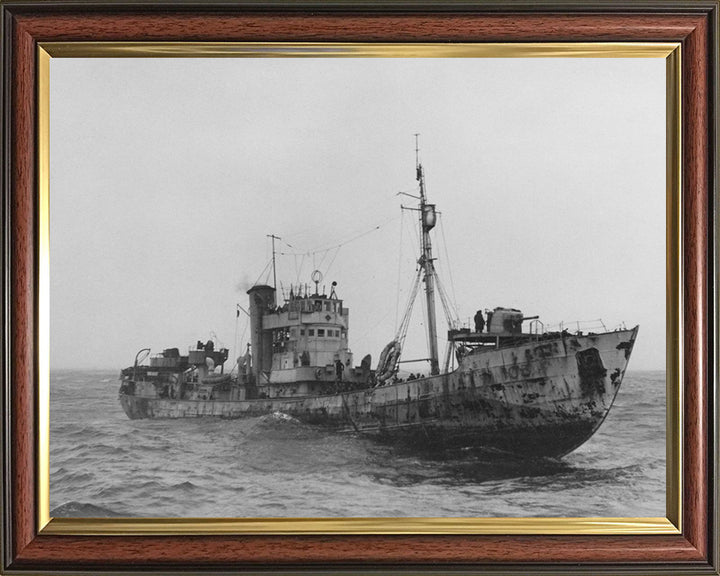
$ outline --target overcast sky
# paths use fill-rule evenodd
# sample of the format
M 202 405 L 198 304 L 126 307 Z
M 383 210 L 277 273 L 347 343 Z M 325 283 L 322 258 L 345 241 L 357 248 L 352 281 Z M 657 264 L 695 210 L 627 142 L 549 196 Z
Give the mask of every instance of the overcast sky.
M 602 319 L 607 327 L 641 325 L 630 369 L 665 368 L 665 68 L 664 59 L 53 59 L 50 67 L 51 368 L 121 368 L 131 364 L 139 348 L 186 347 L 213 334 L 235 354 L 249 337 L 244 313 L 236 320 L 236 303 L 247 307 L 246 291 L 261 275 L 271 257 L 269 234 L 278 234 L 277 284 L 310 283 L 310 273 L 318 267 L 350 309 L 350 343 L 357 363 L 368 352 L 375 362 L 383 346 L 393 338 L 413 278 L 417 249 L 414 215 L 401 216 L 400 204 L 413 203 L 396 192 L 416 193 L 414 135 L 418 132 L 429 198 L 441 212 L 442 225 L 434 231 L 435 253 L 444 285 L 465 322 L 479 308 L 514 307 L 547 323 Z M 406 358 L 427 355 L 423 332 L 414 328 L 407 339 Z M 424 322 L 420 298 L 414 316 L 417 324 Z M 444 333 L 442 310 L 438 301 L 439 332 Z

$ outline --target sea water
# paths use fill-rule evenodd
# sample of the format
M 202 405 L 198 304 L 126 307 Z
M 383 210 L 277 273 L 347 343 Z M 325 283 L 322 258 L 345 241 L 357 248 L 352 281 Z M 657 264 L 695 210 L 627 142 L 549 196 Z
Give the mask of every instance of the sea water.
M 489 461 L 476 456 L 444 456 L 408 453 L 353 434 L 340 434 L 308 426 L 279 414 L 236 420 L 205 419 L 129 420 L 118 403 L 118 373 L 106 371 L 56 371 L 50 375 L 50 507 L 52 516 L 217 517 L 496 517 L 522 516 L 563 517 L 611 516 L 648 517 L 665 516 L 665 373 L 661 371 L 628 372 L 606 421 L 588 442 L 562 459 L 533 462 Z

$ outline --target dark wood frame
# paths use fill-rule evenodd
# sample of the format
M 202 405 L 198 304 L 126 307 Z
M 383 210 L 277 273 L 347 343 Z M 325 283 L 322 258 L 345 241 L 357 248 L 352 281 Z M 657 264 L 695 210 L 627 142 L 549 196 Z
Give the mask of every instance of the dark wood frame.
M 235 1 L 148 2 L 88 0 L 11 0 L 2 2 L 2 222 L 3 293 L 2 402 L 4 416 L 2 430 L 2 570 L 11 573 L 114 570 L 219 572 L 224 571 L 433 571 L 595 573 L 653 573 L 718 574 L 716 326 L 716 253 L 718 1 L 554 2 L 429 3 L 403 2 L 250 3 Z M 37 258 L 38 254 L 36 175 L 36 61 L 38 41 L 206 41 L 501 42 L 650 41 L 682 42 L 683 286 L 684 413 L 683 530 L 680 535 L 554 536 L 504 536 L 500 535 L 392 536 L 56 536 L 37 534 L 36 513 Z

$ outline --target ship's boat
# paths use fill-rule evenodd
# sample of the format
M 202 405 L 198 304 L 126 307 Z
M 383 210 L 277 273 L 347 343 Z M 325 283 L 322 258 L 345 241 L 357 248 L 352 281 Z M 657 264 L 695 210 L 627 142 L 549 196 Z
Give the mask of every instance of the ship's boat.
M 132 366 L 122 370 L 119 400 L 129 418 L 248 417 L 282 413 L 307 424 L 377 437 L 382 440 L 418 448 L 484 452 L 517 457 L 561 457 L 587 441 L 606 418 L 623 379 L 639 328 L 591 331 L 545 330 L 537 316 L 527 317 L 517 309 L 497 307 L 477 315 L 474 327 L 451 323 L 447 333 L 447 349 L 442 371 L 440 367 L 434 301 L 437 281 L 430 234 L 436 222 L 435 205 L 427 203 L 422 165 L 417 161 L 418 209 L 422 244 L 417 275 L 402 322 L 395 336 L 381 352 L 375 370 L 368 355 L 357 365 L 348 344 L 349 310 L 333 285 L 329 295 L 319 293 L 320 273 L 314 272 L 315 289 L 297 286 L 279 303 L 275 286 L 257 284 L 248 291 L 251 338 L 246 353 L 238 358 L 236 374 L 223 371 L 230 351 L 200 341 L 183 355 L 174 347 L 143 361 L 149 350 L 140 350 Z M 429 348 L 428 374 L 402 376 L 399 365 L 412 307 L 420 285 L 424 284 Z

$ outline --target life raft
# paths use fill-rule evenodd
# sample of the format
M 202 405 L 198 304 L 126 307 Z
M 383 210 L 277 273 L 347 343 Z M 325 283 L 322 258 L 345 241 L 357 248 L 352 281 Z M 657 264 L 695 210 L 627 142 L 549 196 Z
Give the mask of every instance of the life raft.
M 381 353 L 375 375 L 377 385 L 381 385 L 394 376 L 397 370 L 397 366 L 401 352 L 401 345 L 396 339 L 387 344 Z

